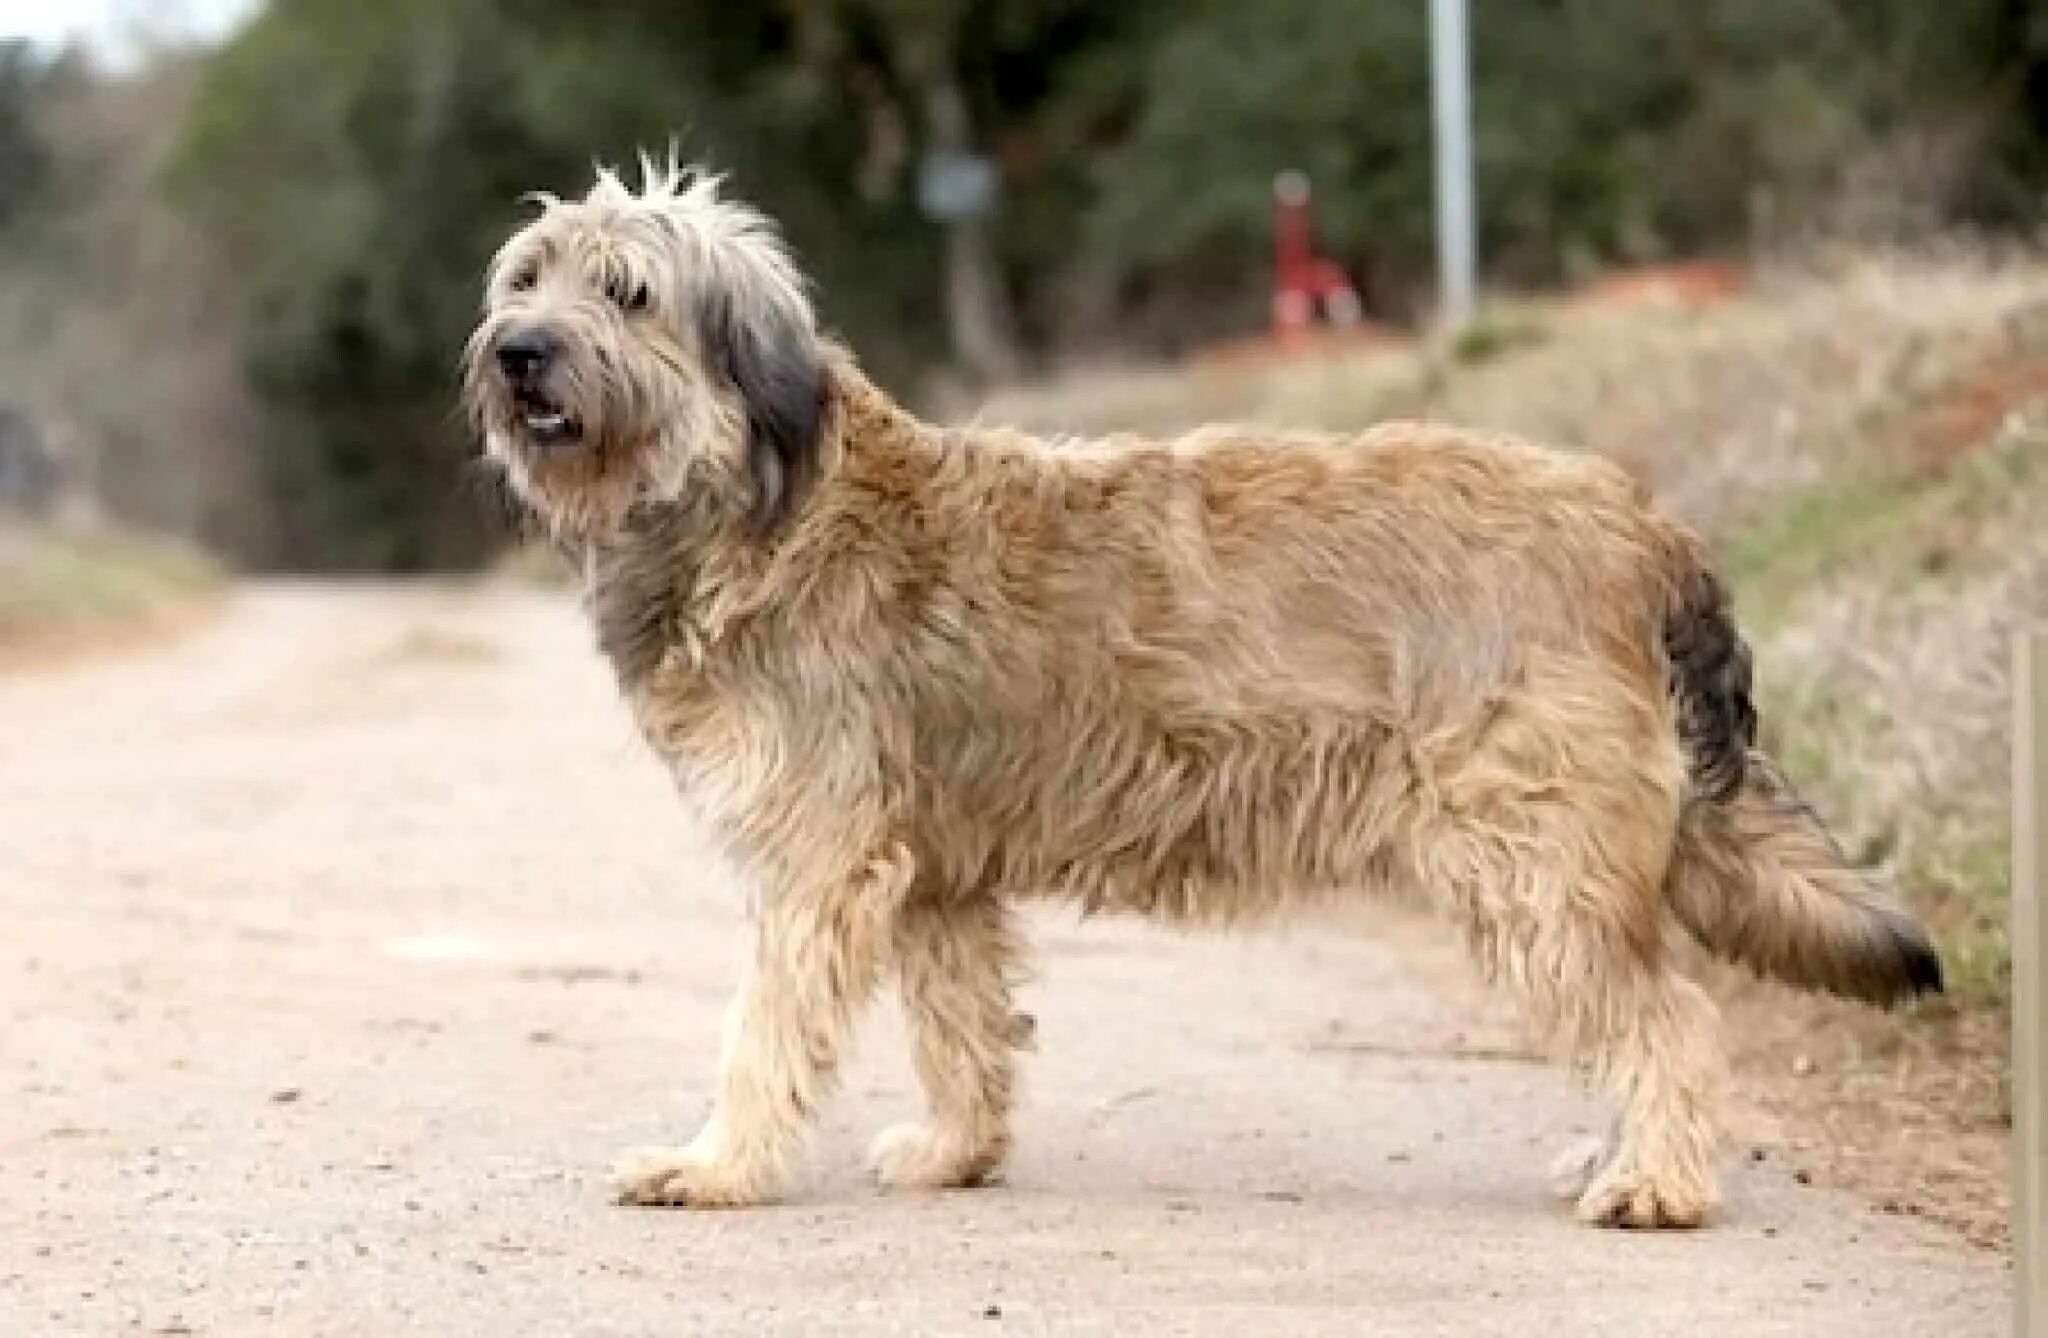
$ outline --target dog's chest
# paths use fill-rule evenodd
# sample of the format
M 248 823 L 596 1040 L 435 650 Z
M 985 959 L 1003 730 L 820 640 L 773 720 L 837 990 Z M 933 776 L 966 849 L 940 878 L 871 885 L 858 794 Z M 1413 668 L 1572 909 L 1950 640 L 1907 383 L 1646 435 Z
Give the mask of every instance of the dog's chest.
M 628 703 L 644 739 L 671 774 L 694 817 L 713 832 L 740 826 L 773 787 L 789 749 L 773 724 L 773 713 L 750 708 L 739 695 L 717 685 L 686 646 L 674 643 L 655 655 L 648 671 L 622 682 Z

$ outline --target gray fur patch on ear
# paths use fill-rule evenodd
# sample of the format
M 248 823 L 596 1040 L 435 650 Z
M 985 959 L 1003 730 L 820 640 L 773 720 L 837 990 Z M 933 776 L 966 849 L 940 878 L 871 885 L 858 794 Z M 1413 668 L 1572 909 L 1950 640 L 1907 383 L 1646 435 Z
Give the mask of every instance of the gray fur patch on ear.
M 799 506 L 817 472 L 826 393 L 826 374 L 816 335 L 800 321 L 757 305 L 744 314 L 728 293 L 707 293 L 699 315 L 702 349 L 707 366 L 734 386 L 744 415 L 747 436 L 745 468 L 754 488 L 753 521 L 764 534 L 779 528 Z

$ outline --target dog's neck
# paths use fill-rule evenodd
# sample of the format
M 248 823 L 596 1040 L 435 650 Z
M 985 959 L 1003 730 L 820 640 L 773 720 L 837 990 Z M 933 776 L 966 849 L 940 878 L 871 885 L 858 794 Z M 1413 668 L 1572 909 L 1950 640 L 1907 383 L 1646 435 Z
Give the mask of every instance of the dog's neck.
M 925 438 L 932 430 L 867 378 L 851 353 L 836 345 L 826 345 L 827 412 L 825 474 L 845 466 L 866 463 L 860 457 Z
M 846 515 L 872 517 L 874 494 L 914 489 L 937 456 L 933 430 L 870 382 L 847 351 L 830 345 L 826 350 L 827 400 L 818 468 L 803 499 L 773 532 L 760 533 L 739 501 L 717 489 L 697 490 L 682 498 L 634 505 L 618 526 L 582 539 L 578 555 L 586 584 L 586 602 L 601 646 L 624 683 L 637 682 L 673 653 L 697 663 L 714 650 L 739 621 L 770 606 L 778 572 L 808 565 L 830 565 L 833 544 L 844 543 Z

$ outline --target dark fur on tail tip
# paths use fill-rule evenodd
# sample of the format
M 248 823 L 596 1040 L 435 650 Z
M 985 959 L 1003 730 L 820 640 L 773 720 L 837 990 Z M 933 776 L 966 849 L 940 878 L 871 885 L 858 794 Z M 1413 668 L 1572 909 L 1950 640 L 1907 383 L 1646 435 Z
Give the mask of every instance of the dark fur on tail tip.
M 1870 1000 L 1883 1005 L 1946 992 L 1944 974 L 1939 953 L 1924 929 L 1907 914 L 1887 907 L 1880 911 L 1882 927 L 1896 960 L 1895 969 L 1889 973 L 1893 986 L 1888 995 Z M 1781 770 L 1763 754 L 1752 752 L 1748 763 L 1753 773 L 1761 771 L 1769 788 L 1808 822 L 1824 833 L 1833 853 L 1846 865 L 1847 857 L 1809 804 L 1801 797 Z
M 1742 784 L 1748 755 L 1756 735 L 1757 718 L 1750 697 L 1752 670 L 1750 650 L 1735 628 L 1726 591 L 1711 571 L 1699 566 L 1684 576 L 1665 629 L 1665 643 L 1679 709 L 1679 732 L 1691 757 L 1694 783 L 1701 794 L 1720 801 L 1731 797 Z
M 1922 995 L 1939 995 L 1945 992 L 1943 968 L 1937 951 L 1920 927 L 1904 916 L 1895 914 L 1887 917 L 1893 945 L 1899 956 L 1906 987 L 1900 998 L 1909 999 Z

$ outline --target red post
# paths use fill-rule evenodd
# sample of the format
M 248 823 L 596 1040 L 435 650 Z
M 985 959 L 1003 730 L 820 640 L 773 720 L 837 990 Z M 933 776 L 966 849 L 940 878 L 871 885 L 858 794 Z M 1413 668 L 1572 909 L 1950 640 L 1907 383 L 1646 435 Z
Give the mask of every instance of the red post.
M 1298 170 L 1279 173 L 1274 182 L 1275 276 L 1273 302 L 1273 332 L 1276 343 L 1286 344 L 1297 340 L 1310 328 L 1319 302 L 1326 319 L 1334 325 L 1354 325 L 1362 315 L 1359 296 L 1340 266 L 1316 256 L 1313 249 L 1309 178 Z
M 1274 231 L 1276 249 L 1273 306 L 1274 339 L 1282 344 L 1290 341 L 1309 327 L 1313 313 L 1312 281 L 1313 259 L 1311 247 L 1309 208 L 1310 186 L 1307 176 L 1299 171 L 1282 172 L 1274 181 L 1275 208 Z

